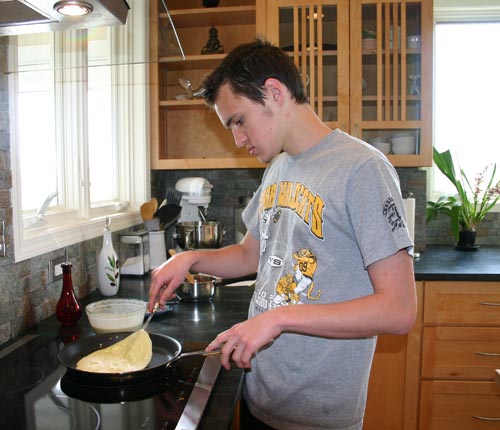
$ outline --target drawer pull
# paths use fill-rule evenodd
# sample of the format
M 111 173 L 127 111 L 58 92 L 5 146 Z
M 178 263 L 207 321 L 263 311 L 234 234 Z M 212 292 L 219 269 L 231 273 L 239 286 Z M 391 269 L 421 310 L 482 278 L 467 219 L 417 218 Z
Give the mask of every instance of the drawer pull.
M 500 306 L 500 303 L 492 302 L 481 302 L 478 304 L 482 305 L 487 306 Z
M 487 417 L 477 416 L 473 415 L 473 418 L 480 420 L 487 421 L 500 421 L 500 418 L 495 418 Z
M 489 356 L 500 356 L 500 353 L 492 353 L 476 351 L 475 353 L 476 355 Z

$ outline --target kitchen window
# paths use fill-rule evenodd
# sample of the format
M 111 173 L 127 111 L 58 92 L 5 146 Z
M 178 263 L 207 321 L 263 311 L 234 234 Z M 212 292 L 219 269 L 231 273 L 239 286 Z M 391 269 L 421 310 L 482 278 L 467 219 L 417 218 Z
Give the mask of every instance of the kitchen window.
M 474 0 L 463 0 L 454 2 L 435 0 L 435 67 L 434 86 L 435 90 L 434 105 L 434 145 L 440 152 L 449 149 L 460 163 L 460 168 L 464 170 L 469 178 L 474 178 L 488 163 L 497 162 L 497 181 L 500 169 L 500 143 L 497 136 L 496 128 L 500 118 L 497 104 L 500 99 L 500 86 L 497 82 L 500 65 L 500 58 L 497 54 L 500 37 L 500 5 L 498 1 Z M 428 196 L 434 200 L 445 193 L 452 194 L 457 192 L 445 177 L 434 167 L 430 171 Z
M 148 50 L 148 2 L 133 1 L 126 26 L 122 26 L 16 36 L 9 38 L 9 81 L 13 186 L 12 196 L 15 249 L 15 260 L 19 261 L 101 235 L 106 217 L 110 215 L 112 231 L 140 224 L 139 205 L 148 198 L 150 183 L 148 149 L 148 72 L 146 57 Z

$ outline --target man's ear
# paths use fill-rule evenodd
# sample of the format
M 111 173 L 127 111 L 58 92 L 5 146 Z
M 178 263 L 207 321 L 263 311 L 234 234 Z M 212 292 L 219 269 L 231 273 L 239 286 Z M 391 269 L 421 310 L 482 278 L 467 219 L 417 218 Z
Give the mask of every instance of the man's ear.
M 282 102 L 285 94 L 284 90 L 285 88 L 283 84 L 278 80 L 274 78 L 269 78 L 265 81 L 264 85 L 269 99 L 278 102 Z

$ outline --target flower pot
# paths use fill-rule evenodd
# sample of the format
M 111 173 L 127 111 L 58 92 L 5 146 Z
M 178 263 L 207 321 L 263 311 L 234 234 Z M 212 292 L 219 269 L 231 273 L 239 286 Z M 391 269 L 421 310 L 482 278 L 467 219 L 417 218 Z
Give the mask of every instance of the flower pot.
M 475 243 L 476 239 L 476 231 L 459 231 L 459 240 L 455 248 L 455 249 L 463 251 L 476 251 L 480 246 Z

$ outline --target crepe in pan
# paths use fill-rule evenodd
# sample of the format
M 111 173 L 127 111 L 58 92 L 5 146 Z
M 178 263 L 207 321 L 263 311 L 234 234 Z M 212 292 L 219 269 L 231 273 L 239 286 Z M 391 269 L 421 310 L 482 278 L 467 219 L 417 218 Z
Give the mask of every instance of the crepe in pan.
M 152 342 L 149 335 L 146 331 L 141 329 L 133 333 L 122 340 L 106 348 L 95 351 L 80 359 L 77 363 L 77 369 L 84 371 L 96 373 L 123 373 L 135 371 L 143 369 L 148 365 L 152 357 Z

